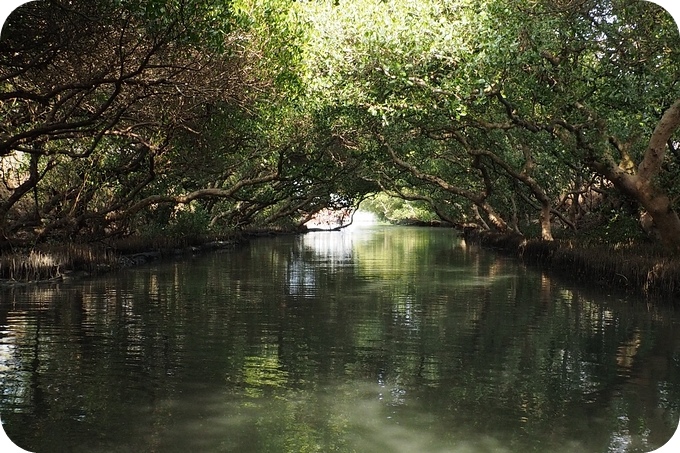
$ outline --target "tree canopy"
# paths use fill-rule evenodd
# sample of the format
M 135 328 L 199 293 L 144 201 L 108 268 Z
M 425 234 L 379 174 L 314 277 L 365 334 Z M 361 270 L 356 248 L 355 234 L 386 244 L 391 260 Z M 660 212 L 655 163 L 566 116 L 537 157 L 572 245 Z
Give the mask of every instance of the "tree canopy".
M 599 239 L 616 241 L 647 237 L 679 250 L 680 150 L 680 42 L 677 26 L 669 14 L 651 2 L 614 0 L 533 1 L 405 0 L 310 1 L 274 0 L 106 0 L 95 3 L 76 0 L 45 0 L 24 4 L 9 17 L 0 40 L 0 209 L 0 241 L 6 246 L 59 239 L 92 240 L 146 233 L 216 232 L 255 227 L 298 228 L 323 209 L 355 208 L 365 198 L 380 193 L 402 200 L 398 203 L 368 202 L 372 209 L 390 218 L 396 209 L 460 226 L 506 231 L 551 240 L 556 235 L 594 231 Z

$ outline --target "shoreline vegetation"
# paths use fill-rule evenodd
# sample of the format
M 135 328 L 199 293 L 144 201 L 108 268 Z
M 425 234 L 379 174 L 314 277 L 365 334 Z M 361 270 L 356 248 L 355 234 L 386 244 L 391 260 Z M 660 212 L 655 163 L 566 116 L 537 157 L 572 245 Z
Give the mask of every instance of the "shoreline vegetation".
M 155 237 L 151 238 L 137 236 L 114 240 L 89 243 L 43 244 L 34 247 L 0 251 L 0 286 L 59 282 L 77 278 L 85 278 L 116 271 L 157 260 L 183 257 L 208 252 L 236 248 L 257 237 L 288 234 L 298 234 L 305 231 L 293 231 L 275 228 L 251 229 L 216 235 L 189 235 L 181 237 Z
M 71 243 L 64 245 L 43 245 L 33 248 L 0 253 L 0 285 L 5 286 L 12 285 L 66 281 L 70 279 L 88 277 L 116 271 L 157 260 L 237 247 L 248 241 L 248 235 L 236 233 L 230 235 L 180 238 L 152 238 L 133 237 L 109 242 L 87 243 Z
M 528 265 L 533 265 L 587 285 L 595 285 L 642 296 L 659 302 L 675 304 L 680 298 L 680 260 L 656 245 L 648 243 L 610 244 L 590 244 L 568 239 L 548 241 L 511 234 L 504 234 L 475 230 L 466 230 L 459 233 L 467 242 L 511 256 Z M 107 243 L 86 244 L 46 245 L 29 250 L 0 253 L 0 285 L 4 286 L 67 281 L 76 278 L 83 278 L 117 271 L 152 261 L 179 257 L 238 247 L 257 237 L 281 234 L 304 234 L 315 229 L 295 231 L 268 229 L 239 232 L 218 236 L 200 236 L 180 238 L 150 238 L 133 237 Z M 418 223 L 422 227 L 443 227 L 446 225 Z
M 580 282 L 586 285 L 596 285 L 623 292 L 635 294 L 658 302 L 674 304 L 680 300 L 680 259 L 657 244 L 636 242 L 613 244 L 592 244 L 574 239 L 558 239 L 549 241 L 512 234 L 502 234 L 485 231 L 472 230 L 461 233 L 467 242 L 508 255 L 514 256 L 523 263 L 540 267 L 567 279 Z
M 178 0 L 56 0 L 25 3 L 10 15 L 0 38 L 0 219 L 0 278 L 7 282 L 56 281 L 111 271 L 151 260 L 233 245 L 258 234 L 302 233 L 301 224 L 327 230 L 350 219 L 359 207 L 390 223 L 479 229 L 498 235 L 478 234 L 476 241 L 531 263 L 658 300 L 680 298 L 680 98 L 677 91 L 680 43 L 676 22 L 665 10 L 649 2 L 531 2 L 530 7 L 511 0 L 456 1 L 360 0 L 341 5 L 337 2 Z

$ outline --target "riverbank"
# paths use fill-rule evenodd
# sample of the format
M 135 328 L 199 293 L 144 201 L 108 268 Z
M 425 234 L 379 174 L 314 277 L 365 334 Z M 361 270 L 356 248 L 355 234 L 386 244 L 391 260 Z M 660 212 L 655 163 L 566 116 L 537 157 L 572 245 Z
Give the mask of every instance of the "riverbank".
M 517 258 L 526 264 L 538 266 L 579 282 L 598 285 L 661 300 L 680 301 L 680 259 L 667 253 L 658 245 L 637 243 L 613 246 L 584 243 L 575 239 L 567 240 L 543 241 L 539 239 L 527 239 L 520 236 L 468 230 L 463 233 L 467 241 Z M 305 231 L 292 232 L 267 229 L 232 233 L 220 236 L 181 238 L 150 238 L 133 237 L 115 241 L 83 244 L 46 245 L 29 250 L 22 250 L 0 254 L 0 284 L 9 285 L 43 282 L 55 282 L 101 274 L 157 260 L 191 255 L 235 247 L 248 242 L 252 238 L 280 234 L 301 234 Z
M 466 241 L 516 257 L 526 264 L 539 266 L 576 281 L 595 284 L 627 292 L 639 294 L 651 299 L 666 300 L 674 304 L 680 302 L 680 258 L 667 253 L 659 245 L 648 243 L 636 243 L 611 245 L 589 244 L 576 240 L 563 240 L 545 241 L 538 239 L 528 239 L 517 235 L 513 235 L 474 231 L 466 231 L 464 235 Z
M 207 237 L 163 238 L 153 238 L 133 237 L 111 241 L 91 243 L 46 244 L 29 249 L 22 249 L 0 253 L 0 285 L 12 285 L 45 282 L 56 282 L 76 278 L 97 275 L 165 258 L 179 257 L 235 247 L 248 241 L 249 235 L 237 232 L 225 235 Z

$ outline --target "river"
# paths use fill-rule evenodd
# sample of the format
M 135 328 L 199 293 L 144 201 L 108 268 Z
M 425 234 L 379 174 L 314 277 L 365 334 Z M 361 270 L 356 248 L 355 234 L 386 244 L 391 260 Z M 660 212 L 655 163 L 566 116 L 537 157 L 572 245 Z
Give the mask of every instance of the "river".
M 654 306 L 643 300 L 567 283 L 505 257 L 466 244 L 450 229 L 373 226 L 343 231 L 261 238 L 239 248 L 175 261 L 157 262 L 90 279 L 51 285 L 37 285 L 0 289 L 0 417 L 7 435 L 19 446 L 33 452 L 462 452 L 648 452 L 663 445 L 673 434 L 680 418 L 680 319 L 671 309 Z

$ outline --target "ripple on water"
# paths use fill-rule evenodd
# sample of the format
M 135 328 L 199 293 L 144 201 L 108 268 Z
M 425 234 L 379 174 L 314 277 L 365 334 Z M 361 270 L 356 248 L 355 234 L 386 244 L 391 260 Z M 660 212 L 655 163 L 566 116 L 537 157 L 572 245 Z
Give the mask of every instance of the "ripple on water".
M 604 451 L 633 445 L 655 446 L 667 434 L 678 411 L 680 355 L 672 347 L 678 334 L 666 317 L 566 286 L 480 250 L 451 248 L 452 232 L 395 228 L 359 236 L 332 234 L 258 241 L 229 253 L 145 267 L 32 296 L 26 292 L 9 307 L 0 305 L 6 315 L 0 333 L 0 379 L 3 414 L 16 409 L 23 417 L 8 419 L 15 436 L 38 444 L 46 431 L 70 443 L 83 436 L 83 426 L 102 437 L 88 437 L 88 451 L 305 451 L 583 451 Z

